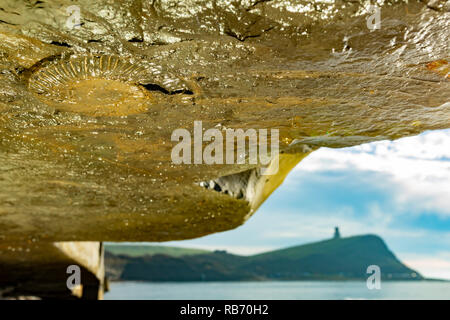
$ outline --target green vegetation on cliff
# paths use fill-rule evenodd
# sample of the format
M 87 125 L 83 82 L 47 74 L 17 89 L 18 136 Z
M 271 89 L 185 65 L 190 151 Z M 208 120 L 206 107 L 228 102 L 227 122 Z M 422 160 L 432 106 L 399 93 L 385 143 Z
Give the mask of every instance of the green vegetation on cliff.
M 130 245 L 106 244 L 105 249 L 106 251 L 115 255 L 125 255 L 131 257 L 139 257 L 147 255 L 163 254 L 166 255 L 176 257 L 187 255 L 191 255 L 207 253 L 210 251 L 199 249 L 176 247 L 163 246 L 145 245 L 134 244 Z
M 381 268 L 382 278 L 396 280 L 418 280 L 423 279 L 419 273 L 403 265 L 388 248 L 380 237 L 373 235 L 366 235 L 346 238 L 338 238 L 269 252 L 251 256 L 242 256 L 230 254 L 223 251 L 208 252 L 199 254 L 181 255 L 170 254 L 168 249 L 165 254 L 160 253 L 155 254 L 130 257 L 131 256 L 111 254 L 110 247 L 107 247 L 106 262 L 108 275 L 114 280 L 174 281 L 228 281 L 251 280 L 334 280 L 363 279 L 367 278 L 366 270 L 369 265 L 376 265 Z

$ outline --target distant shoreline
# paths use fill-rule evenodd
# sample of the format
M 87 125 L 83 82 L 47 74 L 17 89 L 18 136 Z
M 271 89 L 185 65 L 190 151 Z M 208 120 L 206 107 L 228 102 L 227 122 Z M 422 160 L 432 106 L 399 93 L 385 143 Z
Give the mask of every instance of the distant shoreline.
M 370 271 L 369 267 L 374 267 L 383 281 L 405 280 L 414 281 L 425 279 L 420 273 L 404 265 L 389 249 L 383 239 L 375 235 L 365 235 L 342 238 L 338 231 L 332 239 L 290 247 L 249 256 L 231 254 L 224 250 L 206 251 L 195 249 L 158 246 L 141 246 L 137 245 L 115 246 L 106 246 L 105 260 L 107 275 L 111 280 L 141 280 L 151 282 L 180 282 L 195 281 L 199 282 L 222 281 L 334 281 L 365 280 L 375 271 Z M 433 282 L 441 279 L 432 279 Z
M 319 282 L 362 282 L 360 283 L 366 282 L 366 279 L 358 278 L 352 279 L 309 279 L 287 280 L 262 279 L 260 280 L 212 280 L 184 281 L 159 281 L 137 280 L 109 280 L 110 283 L 130 283 L 134 282 L 139 283 L 155 283 L 159 284 L 166 283 L 230 283 L 237 282 L 235 283 L 256 282 Z M 382 279 L 383 282 L 446 282 L 450 282 L 450 279 L 445 279 L 425 278 L 423 279 L 414 280 L 408 279 L 401 280 L 397 279 Z

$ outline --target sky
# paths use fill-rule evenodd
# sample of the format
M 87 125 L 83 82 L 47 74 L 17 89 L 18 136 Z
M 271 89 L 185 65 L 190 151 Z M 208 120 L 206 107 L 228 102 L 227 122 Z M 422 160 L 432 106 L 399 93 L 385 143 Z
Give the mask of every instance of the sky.
M 335 226 L 339 226 L 342 237 L 364 234 L 377 234 L 385 240 L 388 246 L 400 260 L 426 277 L 450 279 L 450 130 L 424 132 L 419 136 L 404 138 L 394 141 L 382 141 L 349 148 L 337 149 L 322 148 L 314 152 L 300 163 L 288 176 L 285 181 L 244 225 L 236 229 L 192 240 L 168 242 L 164 245 L 226 250 L 232 253 L 245 255 L 332 238 Z

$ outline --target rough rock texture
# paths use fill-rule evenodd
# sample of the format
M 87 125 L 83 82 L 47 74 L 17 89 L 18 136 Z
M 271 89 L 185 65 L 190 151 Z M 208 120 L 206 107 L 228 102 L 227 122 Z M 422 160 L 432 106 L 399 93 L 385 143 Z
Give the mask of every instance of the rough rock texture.
M 319 146 L 344 147 L 382 139 L 394 139 L 428 130 L 450 128 L 449 77 L 449 13 L 446 1 L 381 1 L 381 29 L 370 31 L 366 24 L 368 1 L 243 0 L 239 1 L 213 0 L 35 1 L 0 0 L 0 240 L 23 244 L 32 239 L 43 241 L 159 241 L 191 238 L 234 228 L 242 224 L 282 181 L 291 167 Z M 174 165 L 171 161 L 171 133 L 178 128 L 185 128 L 192 132 L 194 120 L 202 120 L 204 128 L 280 128 L 281 167 L 278 176 L 258 176 L 247 170 L 259 170 L 257 165 Z M 71 4 L 80 6 L 81 25 L 71 29 L 66 26 L 69 15 L 66 10 Z M 245 196 L 235 196 L 199 185 L 205 181 L 220 181 L 226 190 L 245 190 Z M 220 178 L 237 174 L 239 178 Z

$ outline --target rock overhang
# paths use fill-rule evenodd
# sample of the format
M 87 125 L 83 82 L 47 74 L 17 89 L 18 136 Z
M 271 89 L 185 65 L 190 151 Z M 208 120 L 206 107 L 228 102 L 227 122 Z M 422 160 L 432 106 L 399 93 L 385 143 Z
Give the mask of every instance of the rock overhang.
M 444 7 L 433 9 L 420 2 L 390 1 L 381 6 L 382 22 L 380 30 L 368 30 L 366 2 L 316 1 L 314 8 L 306 1 L 190 2 L 136 1 L 116 3 L 105 1 L 80 1 L 82 26 L 72 29 L 66 28 L 68 0 L 57 3 L 42 1 L 31 6 L 21 2 L 2 1 L 0 17 L 1 56 L 0 129 L 0 185 L 0 238 L 18 242 L 33 239 L 52 241 L 156 241 L 187 239 L 234 228 L 242 224 L 282 181 L 293 166 L 318 147 L 345 147 L 382 139 L 394 139 L 450 126 L 448 67 L 449 14 Z M 171 133 L 180 127 L 192 131 L 194 121 L 202 121 L 204 128 L 222 127 L 247 129 L 276 128 L 280 130 L 280 173 L 272 177 L 255 175 L 259 165 L 174 165 L 171 160 Z M 34 85 L 38 76 L 51 68 L 62 77 L 76 74 L 68 69 L 57 69 L 68 61 L 81 61 L 79 71 L 86 60 L 102 70 L 101 57 L 113 57 L 125 65 L 114 79 L 100 80 L 106 88 L 111 80 L 126 83 L 119 100 L 125 107 L 123 113 L 92 112 L 87 103 L 82 109 L 64 107 L 78 104 L 64 97 L 58 102 L 58 91 L 50 87 L 46 98 Z M 124 97 L 134 86 L 143 92 L 143 103 L 138 106 Z M 220 181 L 220 192 L 199 186 L 202 181 Z M 229 194 L 243 188 L 248 196 L 234 197 Z M 103 87 L 93 90 L 95 100 L 101 100 Z M 46 84 L 58 74 L 46 73 Z M 72 92 L 82 89 L 70 84 Z

